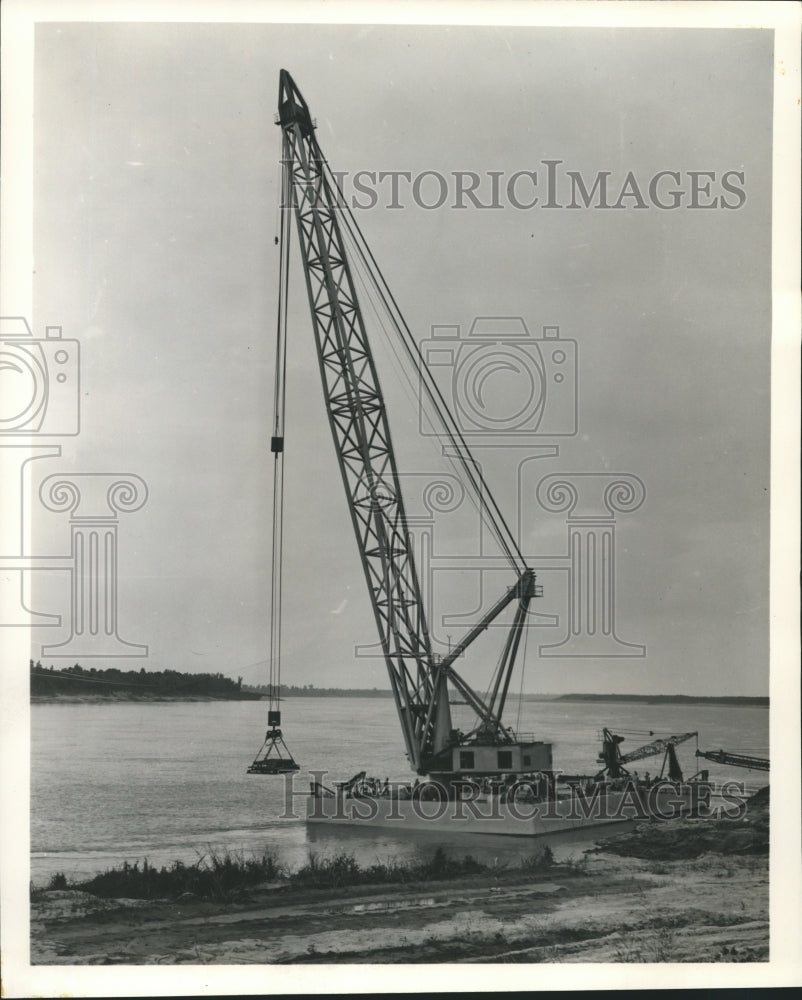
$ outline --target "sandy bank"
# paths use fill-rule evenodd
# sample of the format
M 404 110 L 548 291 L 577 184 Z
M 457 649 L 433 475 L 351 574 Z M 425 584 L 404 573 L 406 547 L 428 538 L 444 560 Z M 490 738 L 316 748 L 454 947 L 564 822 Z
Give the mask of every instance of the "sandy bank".
M 699 835 L 694 824 L 659 824 L 633 835 L 636 853 L 644 853 L 644 837 L 649 841 L 647 857 L 626 856 L 620 839 L 614 855 L 603 849 L 586 855 L 580 863 L 557 864 L 543 871 L 497 870 L 442 882 L 310 889 L 273 883 L 256 887 L 237 901 L 222 903 L 186 898 L 171 902 L 95 900 L 86 893 L 43 892 L 32 902 L 32 962 L 38 964 L 189 964 L 495 962 L 715 962 L 768 960 L 768 859 L 762 823 L 752 818 L 721 853 L 706 850 L 710 831 Z M 673 851 L 678 837 L 699 842 L 681 861 L 660 856 L 660 839 Z

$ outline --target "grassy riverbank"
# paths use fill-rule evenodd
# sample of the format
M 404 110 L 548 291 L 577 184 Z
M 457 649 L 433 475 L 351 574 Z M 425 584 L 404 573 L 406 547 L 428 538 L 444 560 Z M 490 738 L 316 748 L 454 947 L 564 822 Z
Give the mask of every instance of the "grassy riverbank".
M 229 901 L 247 896 L 248 890 L 268 884 L 291 893 L 296 890 L 373 885 L 408 884 L 439 881 L 487 872 L 492 869 L 471 856 L 452 857 L 439 847 L 428 861 L 408 862 L 390 859 L 363 866 L 349 853 L 340 853 L 332 857 L 321 857 L 312 852 L 303 866 L 293 871 L 281 865 L 274 854 L 266 853 L 259 857 L 245 857 L 243 853 L 209 853 L 190 866 L 176 860 L 172 865 L 157 868 L 144 863 L 124 864 L 83 881 L 69 880 L 60 872 L 52 876 L 46 889 L 31 889 L 32 900 L 40 899 L 50 891 L 78 891 L 109 899 L 177 899 L 189 895 L 202 899 Z M 552 851 L 546 847 L 535 851 L 518 866 L 523 871 L 545 870 L 554 866 Z
M 56 877 L 49 887 L 32 893 L 32 963 L 37 964 L 271 963 L 564 962 L 720 962 L 765 961 L 768 957 L 768 795 L 761 792 L 740 820 L 677 820 L 639 824 L 633 833 L 602 841 L 579 860 L 559 863 L 533 843 L 531 858 L 517 865 L 488 867 L 471 858 L 439 851 L 416 865 L 389 860 L 362 867 L 346 853 L 330 858 L 312 857 L 295 871 L 284 870 L 271 855 L 248 859 L 238 855 L 211 855 L 192 866 L 175 865 L 162 869 L 125 866 L 78 884 Z

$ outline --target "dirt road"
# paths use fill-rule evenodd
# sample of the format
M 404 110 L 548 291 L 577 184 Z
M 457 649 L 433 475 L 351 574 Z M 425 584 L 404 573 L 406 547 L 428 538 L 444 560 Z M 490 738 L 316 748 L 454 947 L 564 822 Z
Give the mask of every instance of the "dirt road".
M 157 903 L 98 899 L 84 892 L 43 892 L 32 904 L 32 964 L 198 964 L 331 963 L 763 961 L 768 959 L 768 856 L 706 854 L 689 861 L 653 861 L 597 853 L 577 865 L 556 866 L 544 872 L 501 871 L 425 885 L 367 886 L 322 890 L 287 890 L 286 886 L 265 886 L 252 890 L 247 901 L 217 904 L 193 899 Z

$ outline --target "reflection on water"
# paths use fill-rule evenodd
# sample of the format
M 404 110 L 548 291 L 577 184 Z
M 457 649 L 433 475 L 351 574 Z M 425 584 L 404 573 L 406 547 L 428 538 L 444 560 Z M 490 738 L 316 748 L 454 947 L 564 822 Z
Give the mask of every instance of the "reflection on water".
M 210 851 L 275 852 L 283 863 L 294 868 L 306 862 L 310 849 L 324 856 L 347 850 L 363 864 L 390 858 L 427 860 L 439 845 L 453 853 L 471 854 L 488 864 L 515 863 L 532 853 L 532 842 L 514 838 L 435 833 L 308 828 L 302 820 L 310 770 L 326 767 L 325 783 L 346 779 L 363 768 L 381 779 L 408 780 L 400 731 L 391 699 L 359 699 L 358 705 L 345 698 L 288 699 L 283 710 L 287 742 L 304 770 L 289 785 L 284 778 L 246 775 L 265 728 L 266 706 L 260 702 L 34 705 L 32 710 L 31 877 L 39 885 L 55 871 L 87 875 L 117 864 L 144 858 L 159 866 L 179 859 L 189 864 Z M 700 745 L 730 748 L 768 746 L 768 709 L 719 706 L 532 702 L 521 705 L 521 728 L 553 742 L 555 765 L 570 773 L 594 771 L 602 724 L 620 733 L 633 726 L 662 733 L 701 730 Z M 579 829 L 547 838 L 557 857 L 581 852 L 595 837 Z M 710 765 L 712 779 L 741 778 L 758 787 L 767 777 Z M 681 765 L 688 775 L 697 770 L 693 741 L 678 748 Z M 627 737 L 626 750 L 648 741 L 634 733 Z M 605 838 L 621 830 L 620 826 L 603 827 Z M 294 811 L 295 819 L 279 818 Z
M 401 828 L 391 833 L 359 827 L 328 827 L 323 824 L 309 824 L 306 839 L 310 849 L 327 856 L 343 851 L 354 855 L 363 865 L 393 857 L 411 861 L 428 860 L 438 848 L 443 848 L 447 853 L 458 856 L 469 855 L 486 864 L 511 865 L 541 853 L 548 844 L 557 860 L 578 856 L 601 836 L 607 838 L 631 831 L 635 823 L 627 821 L 608 825 L 601 830 L 578 829 L 534 838 L 512 836 L 474 835 L 459 832 L 427 831 L 415 830 L 405 834 Z
M 186 843 L 148 845 L 131 843 L 126 850 L 32 852 L 32 878 L 35 884 L 44 884 L 54 872 L 63 872 L 71 878 L 83 878 L 127 860 L 161 867 L 179 859 L 190 865 L 213 853 L 229 851 L 248 857 L 268 852 L 275 854 L 288 869 L 295 869 L 306 863 L 310 854 L 329 858 L 342 853 L 352 855 L 361 866 L 390 861 L 418 862 L 430 860 L 439 847 L 454 857 L 470 856 L 489 866 L 513 866 L 540 853 L 547 843 L 557 860 L 578 857 L 601 836 L 605 838 L 616 836 L 633 829 L 633 822 L 610 824 L 595 830 L 581 829 L 535 838 L 483 835 L 459 833 L 445 835 L 442 831 L 411 831 L 395 830 L 391 833 L 359 827 L 332 827 L 295 821 L 279 827 L 268 827 L 262 831 L 226 830 L 188 850 Z

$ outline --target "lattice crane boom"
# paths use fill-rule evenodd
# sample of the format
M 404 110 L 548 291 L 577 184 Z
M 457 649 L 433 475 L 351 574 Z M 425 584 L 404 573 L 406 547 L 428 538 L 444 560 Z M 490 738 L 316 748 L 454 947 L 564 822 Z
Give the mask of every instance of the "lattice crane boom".
M 412 552 L 386 412 L 337 217 L 337 200 L 325 172 L 309 109 L 288 73 L 281 71 L 278 118 L 283 132 L 283 161 L 299 237 L 328 418 L 369 591 L 410 760 L 416 769 L 421 766 L 424 749 L 437 750 L 421 731 L 420 707 L 436 699 L 431 669 L 431 645 Z M 447 698 L 439 711 L 448 712 Z
M 513 627 L 516 636 L 508 641 L 505 662 L 511 672 L 529 602 L 538 592 L 533 571 L 524 566 L 516 583 L 444 659 L 434 657 L 408 527 L 387 414 L 355 287 L 340 218 L 341 206 L 315 135 L 315 124 L 304 99 L 287 70 L 280 71 L 277 123 L 282 129 L 283 188 L 287 195 L 281 209 L 295 216 L 327 414 L 350 513 L 409 760 L 419 774 L 451 769 L 450 749 L 461 739 L 452 728 L 447 684 L 451 681 L 466 697 L 479 716 L 482 733 L 506 734 L 501 725 L 501 711 L 479 697 L 454 669 L 454 661 L 514 599 L 520 603 Z M 503 707 L 508 676 L 499 701 Z
M 663 739 L 658 739 L 621 756 L 619 762 L 624 764 L 633 762 L 663 753 L 665 752 L 668 746 L 675 746 L 689 740 L 698 735 L 696 731 L 676 735 Z
M 696 756 L 716 763 L 756 770 L 770 771 L 770 759 L 758 757 L 749 755 L 733 753 L 725 750 L 711 750 L 705 751 L 697 749 Z

